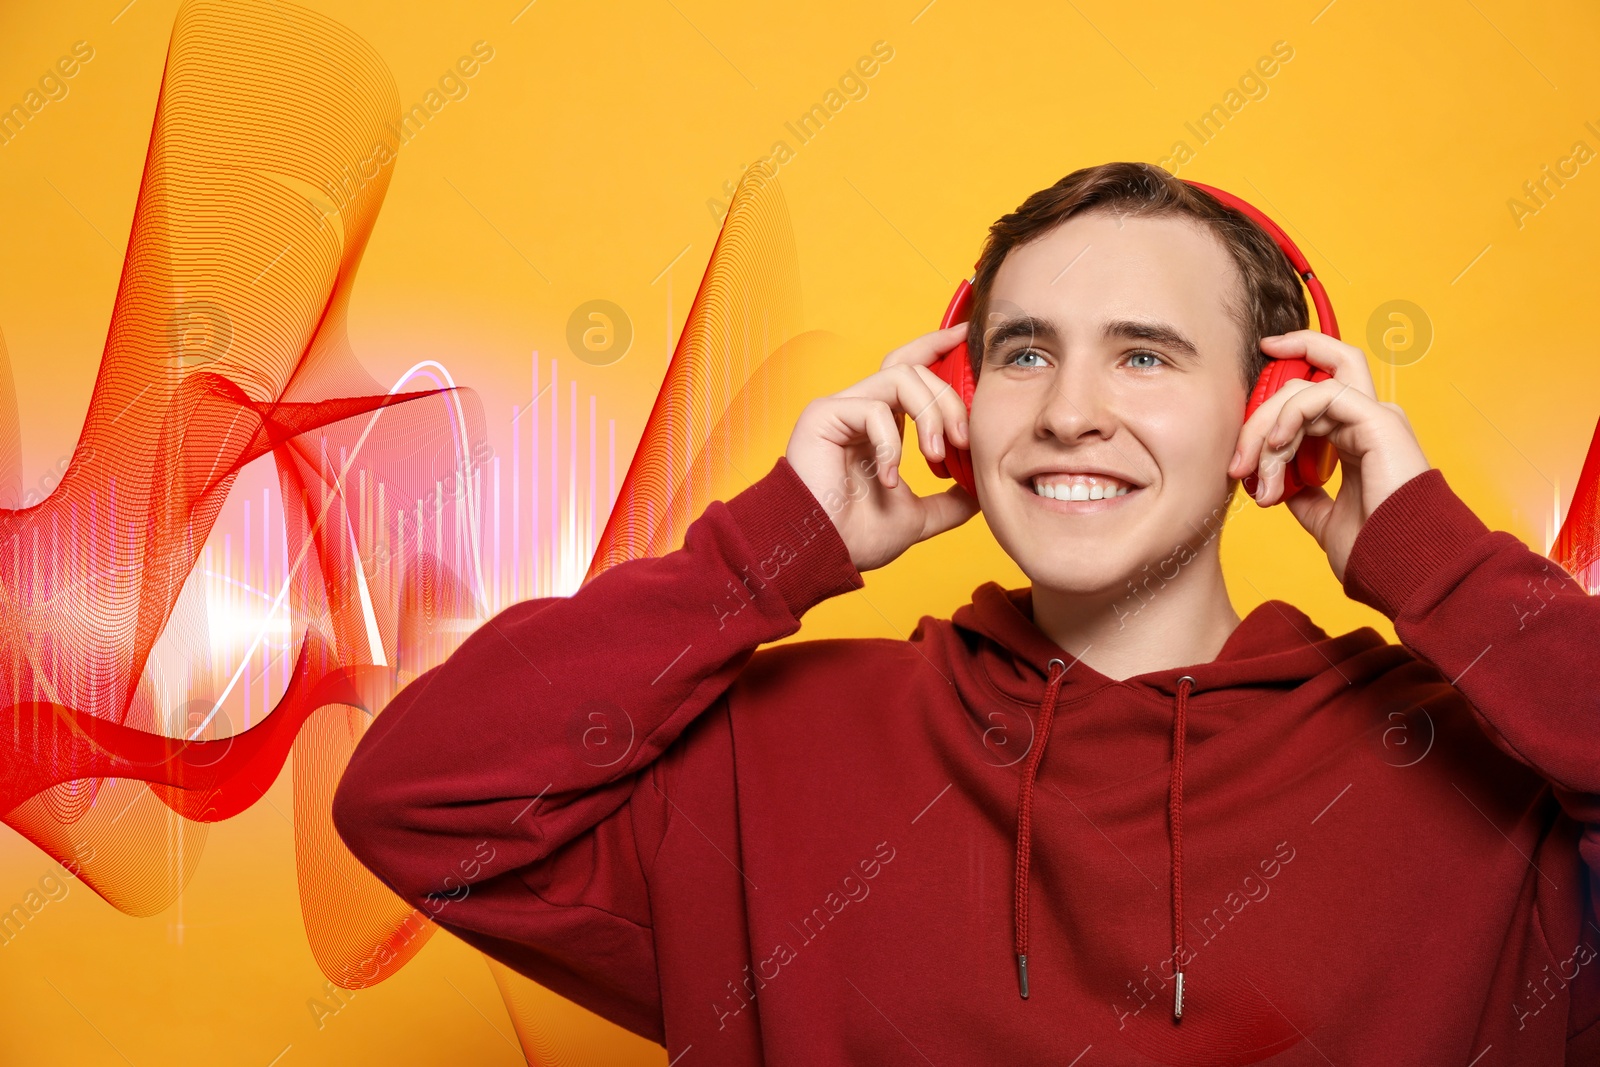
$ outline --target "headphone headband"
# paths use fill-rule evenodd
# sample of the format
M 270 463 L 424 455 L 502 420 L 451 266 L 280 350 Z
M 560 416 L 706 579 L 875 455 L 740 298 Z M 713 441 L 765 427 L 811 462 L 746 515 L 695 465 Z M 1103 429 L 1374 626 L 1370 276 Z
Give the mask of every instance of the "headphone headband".
M 1335 338 L 1340 337 L 1338 324 L 1329 298 L 1322 283 L 1311 268 L 1308 259 L 1280 226 L 1257 208 L 1236 195 L 1210 185 L 1186 179 L 1180 179 L 1186 184 L 1209 194 L 1225 206 L 1237 210 L 1259 225 L 1274 241 L 1304 282 L 1311 298 L 1319 331 Z M 946 311 L 940 328 L 947 328 L 965 319 L 970 308 L 970 290 L 975 277 L 961 282 Z
M 1231 193 L 1203 183 L 1182 179 L 1186 184 L 1209 194 L 1225 206 L 1238 210 L 1264 229 L 1284 253 L 1304 281 L 1313 300 L 1319 331 L 1338 339 L 1340 334 L 1330 301 L 1320 280 L 1314 274 L 1306 257 L 1278 224 L 1245 200 Z

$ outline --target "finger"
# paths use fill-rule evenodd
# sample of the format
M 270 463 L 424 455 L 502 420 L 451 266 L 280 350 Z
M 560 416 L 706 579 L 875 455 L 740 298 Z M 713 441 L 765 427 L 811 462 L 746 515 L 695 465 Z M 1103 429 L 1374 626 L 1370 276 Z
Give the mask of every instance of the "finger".
M 961 323 L 925 334 L 891 351 L 882 362 L 880 370 L 904 363 L 930 365 L 964 340 L 967 334 L 967 323 Z
M 1326 490 L 1317 486 L 1308 486 L 1288 498 L 1285 505 L 1294 517 L 1320 544 L 1334 505 L 1334 500 Z
M 1385 405 L 1347 385 L 1333 380 L 1328 380 L 1298 391 L 1288 399 L 1279 411 L 1272 427 L 1264 436 L 1267 447 L 1279 446 L 1294 435 L 1350 438 L 1351 434 L 1339 431 L 1371 424 L 1377 420 L 1391 417 Z
M 1330 379 L 1314 384 L 1308 383 L 1294 390 L 1277 409 L 1271 424 L 1262 434 L 1258 447 L 1260 451 L 1257 499 L 1264 507 L 1279 502 L 1287 477 L 1287 469 L 1307 436 L 1329 436 L 1335 431 L 1364 417 L 1368 409 L 1363 406 L 1377 403 L 1360 394 L 1347 384 Z
M 1269 507 L 1278 501 L 1286 482 L 1288 465 L 1294 461 L 1295 452 L 1301 439 L 1297 436 L 1290 444 L 1282 448 L 1265 450 L 1255 478 L 1255 500 L 1263 507 Z
M 960 486 L 954 485 L 942 492 L 918 498 L 919 505 L 923 508 L 923 531 L 919 540 L 924 540 L 963 524 L 977 514 L 979 507 L 977 499 Z
M 1240 477 L 1256 470 L 1260 465 L 1267 435 L 1275 423 L 1284 407 L 1295 394 L 1313 387 L 1311 382 L 1301 379 L 1295 379 L 1288 382 L 1259 406 L 1244 423 L 1240 432 L 1236 455 L 1240 458 L 1228 468 L 1229 477 Z
M 1347 383 L 1328 380 L 1298 391 L 1286 400 L 1264 437 L 1265 446 L 1275 449 L 1282 448 L 1295 436 L 1325 435 L 1342 422 L 1334 412 L 1334 406 L 1352 387 Z M 1312 424 L 1321 427 L 1320 431 L 1311 428 Z M 1326 387 L 1333 387 L 1331 396 Z
M 1334 379 L 1348 384 L 1371 398 L 1376 399 L 1376 392 L 1370 368 L 1365 354 L 1361 349 L 1316 330 L 1298 330 L 1285 334 L 1262 339 L 1262 351 L 1272 358 L 1301 358 L 1315 366 L 1330 373 Z
M 919 372 L 938 383 L 938 378 L 925 368 L 908 364 L 900 364 L 878 372 L 837 395 L 865 397 L 887 403 L 893 412 L 893 421 L 897 436 L 903 436 L 903 417 L 909 414 L 913 420 L 920 447 L 925 455 L 942 458 L 944 451 L 944 414 L 937 402 L 935 389 Z
M 969 447 L 967 420 L 969 414 L 965 404 L 952 386 L 926 367 L 917 365 L 912 368 L 933 393 L 942 415 L 942 422 L 951 443 L 962 448 Z
M 1287 384 L 1258 408 L 1242 429 L 1239 440 L 1239 461 L 1228 468 L 1229 476 L 1240 477 L 1260 465 L 1268 452 L 1283 450 L 1291 442 L 1308 436 L 1333 437 L 1345 428 L 1361 424 L 1377 416 L 1384 405 L 1346 383 L 1331 378 L 1314 384 L 1297 378 Z
M 1307 436 L 1328 438 L 1344 458 L 1354 447 L 1361 427 L 1372 425 L 1375 419 L 1391 417 L 1385 405 L 1334 379 L 1298 387 L 1277 408 L 1271 425 L 1247 451 L 1260 451 L 1257 500 L 1265 506 L 1278 502 L 1286 474 L 1286 468 Z M 1251 435 L 1260 429 L 1251 426 Z
M 1273 502 L 1282 479 L 1275 482 L 1275 478 L 1281 474 L 1286 478 L 1287 464 L 1293 461 L 1294 452 L 1289 448 L 1277 449 L 1262 447 L 1259 459 L 1254 467 L 1247 470 L 1243 478 L 1243 487 L 1256 503 L 1265 508 Z
M 884 486 L 891 489 L 899 485 L 898 468 L 901 456 L 902 433 L 888 404 L 880 401 L 869 401 L 864 416 L 864 428 L 873 446 L 875 473 Z
M 946 448 L 946 409 L 939 402 L 940 388 L 953 395 L 953 390 L 925 367 L 912 364 L 899 364 L 885 372 L 896 392 L 891 406 L 910 414 L 920 446 L 925 455 L 943 458 Z
M 896 426 L 895 417 L 888 404 L 881 400 L 858 396 L 834 396 L 813 402 L 825 420 L 817 436 L 830 444 L 846 449 L 865 440 L 871 445 L 873 457 L 862 472 L 892 489 L 897 483 L 896 469 L 900 459 L 901 435 Z

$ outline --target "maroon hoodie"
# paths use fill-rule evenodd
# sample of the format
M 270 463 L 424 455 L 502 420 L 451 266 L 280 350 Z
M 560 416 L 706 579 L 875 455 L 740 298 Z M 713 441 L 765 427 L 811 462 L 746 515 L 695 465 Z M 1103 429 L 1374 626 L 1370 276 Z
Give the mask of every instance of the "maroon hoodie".
M 1409 481 L 1375 511 L 1353 547 L 1344 592 L 1393 619 L 1401 646 L 1366 627 L 1331 638 L 1295 606 L 1269 599 L 1245 616 L 1214 661 L 1114 681 L 1063 652 L 1032 622 L 1030 592 L 985 584 L 948 620 L 924 616 L 908 638 L 825 639 L 759 647 L 796 632 L 808 607 L 865 584 L 822 508 L 783 457 L 756 485 L 705 510 L 676 552 L 614 566 L 572 596 L 528 600 L 502 611 L 386 706 L 358 745 L 332 804 L 335 826 L 364 865 L 437 923 L 534 980 L 664 1047 L 675 1066 L 866 1064 L 1600 1064 L 1600 892 L 1600 600 L 1510 534 L 1488 530 L 1433 469 Z M 1161 594 L 1154 576 L 1129 607 Z

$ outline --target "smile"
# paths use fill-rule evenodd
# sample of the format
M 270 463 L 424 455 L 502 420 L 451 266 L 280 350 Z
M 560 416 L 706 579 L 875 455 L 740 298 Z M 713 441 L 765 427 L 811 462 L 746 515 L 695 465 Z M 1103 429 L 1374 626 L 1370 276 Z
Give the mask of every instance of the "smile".
M 1036 500 L 1050 510 L 1071 513 L 1097 512 L 1119 506 L 1125 499 L 1140 492 L 1141 488 L 1115 478 L 1102 475 L 1042 475 L 1031 479 L 1031 491 Z

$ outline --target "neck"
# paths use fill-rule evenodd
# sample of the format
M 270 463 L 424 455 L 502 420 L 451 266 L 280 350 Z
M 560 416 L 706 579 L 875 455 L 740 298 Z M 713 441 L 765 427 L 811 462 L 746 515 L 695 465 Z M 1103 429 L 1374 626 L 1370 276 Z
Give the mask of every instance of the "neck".
M 1229 599 L 1214 544 L 1169 579 L 1152 566 L 1121 589 L 1091 596 L 1032 586 L 1033 621 L 1053 642 L 1080 662 L 1110 678 L 1119 680 L 1147 673 L 1213 661 L 1240 621 Z

